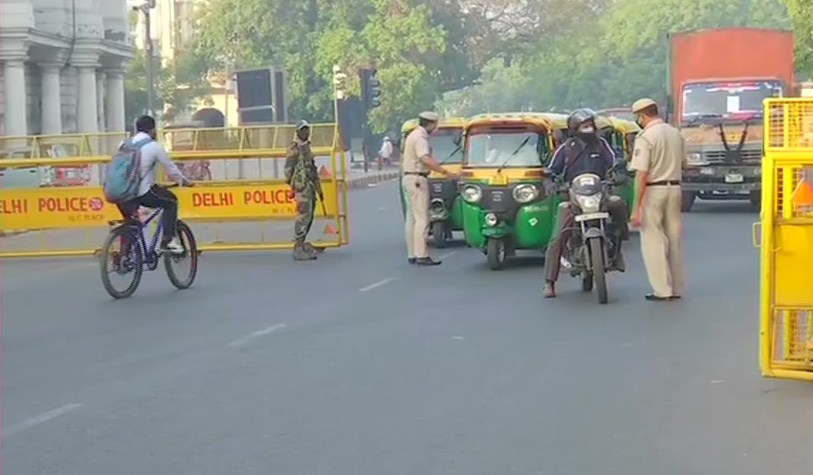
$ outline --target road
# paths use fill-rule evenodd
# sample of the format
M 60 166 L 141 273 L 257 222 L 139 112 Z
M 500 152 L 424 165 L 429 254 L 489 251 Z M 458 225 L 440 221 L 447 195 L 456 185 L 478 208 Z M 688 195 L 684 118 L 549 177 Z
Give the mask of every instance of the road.
M 481 253 L 460 247 L 442 251 L 444 264 L 434 269 L 406 265 L 394 182 L 351 193 L 352 246 L 327 252 L 318 262 L 295 263 L 288 253 L 202 255 L 200 279 L 190 291 L 174 292 L 160 273 L 147 274 L 140 290 L 130 301 L 110 301 L 101 287 L 94 261 L 5 261 L 2 269 L 4 474 L 125 475 L 134 474 L 473 475 L 520 474 L 585 475 L 793 474 L 810 472 L 813 388 L 809 384 L 761 379 L 757 365 L 757 255 L 750 242 L 752 215 L 745 204 L 700 204 L 686 219 L 689 286 L 684 301 L 659 304 L 643 301 L 647 290 L 636 239 L 628 248 L 628 274 L 611 276 L 611 304 L 599 307 L 593 295 L 580 294 L 577 280 L 564 279 L 557 300 L 543 300 L 540 261 L 528 258 L 501 272 L 488 271 Z

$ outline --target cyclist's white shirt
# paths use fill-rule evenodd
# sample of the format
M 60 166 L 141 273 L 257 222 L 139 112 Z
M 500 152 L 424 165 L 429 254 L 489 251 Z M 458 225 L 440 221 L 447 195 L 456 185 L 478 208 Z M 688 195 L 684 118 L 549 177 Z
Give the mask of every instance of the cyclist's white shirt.
M 163 146 L 158 142 L 154 140 L 146 144 L 141 149 L 140 175 L 141 179 L 138 195 L 140 197 L 146 194 L 152 187 L 155 183 L 156 164 L 160 163 L 169 178 L 181 185 L 185 179 L 183 174 L 169 157 Z M 132 143 L 137 143 L 145 139 L 151 138 L 148 134 L 140 132 L 131 137 Z

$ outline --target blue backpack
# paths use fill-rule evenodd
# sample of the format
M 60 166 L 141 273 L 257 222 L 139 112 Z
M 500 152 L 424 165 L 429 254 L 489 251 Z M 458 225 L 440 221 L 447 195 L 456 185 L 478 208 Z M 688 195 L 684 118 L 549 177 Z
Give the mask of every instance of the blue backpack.
M 148 143 L 152 142 L 152 138 L 147 138 L 134 143 L 131 139 L 125 141 L 113 157 L 106 170 L 105 181 L 103 189 L 106 200 L 111 203 L 118 204 L 137 198 L 142 177 L 140 176 L 141 148 Z

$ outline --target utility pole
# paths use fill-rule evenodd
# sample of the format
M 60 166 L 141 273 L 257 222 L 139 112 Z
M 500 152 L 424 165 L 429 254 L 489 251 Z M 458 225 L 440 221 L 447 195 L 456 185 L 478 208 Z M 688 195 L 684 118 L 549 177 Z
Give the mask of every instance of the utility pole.
M 362 146 L 364 161 L 364 172 L 368 172 L 368 167 L 369 155 L 368 151 L 369 147 L 369 126 L 368 128 L 369 113 L 372 109 L 380 106 L 380 98 L 381 94 L 380 83 L 376 76 L 378 70 L 371 68 L 364 68 L 359 71 L 361 90 L 361 95 L 364 111 L 364 119 L 362 123 L 363 144 Z
M 147 75 L 147 106 L 148 112 L 153 118 L 155 115 L 155 64 L 154 45 L 151 36 L 151 10 L 156 7 L 156 0 L 148 0 L 139 6 L 134 6 L 133 10 L 142 12 L 144 16 L 145 36 L 146 69 Z

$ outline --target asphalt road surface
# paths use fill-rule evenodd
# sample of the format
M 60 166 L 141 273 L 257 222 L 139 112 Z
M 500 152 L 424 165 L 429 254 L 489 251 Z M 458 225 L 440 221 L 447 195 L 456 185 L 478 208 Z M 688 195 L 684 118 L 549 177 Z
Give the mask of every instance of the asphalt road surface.
M 270 475 L 503 475 L 612 475 L 802 474 L 813 470 L 813 385 L 761 379 L 757 365 L 757 254 L 750 244 L 751 224 L 757 217 L 743 204 L 699 204 L 686 220 L 689 287 L 683 302 L 652 303 L 642 300 L 647 289 L 636 237 L 628 248 L 628 274 L 611 276 L 611 304 L 599 307 L 593 294 L 581 294 L 577 280 L 563 278 L 557 300 L 543 300 L 540 260 L 524 258 L 502 272 L 488 271 L 482 254 L 462 247 L 442 250 L 443 266 L 419 269 L 406 264 L 395 183 L 352 193 L 352 246 L 327 252 L 318 262 L 295 263 L 287 252 L 260 254 L 203 254 L 198 283 L 187 291 L 175 292 L 161 272 L 147 273 L 138 294 L 128 301 L 111 301 L 102 288 L 95 262 L 88 260 L 6 261 L 2 265 L 3 435 L 3 474 L 122 475 Z

